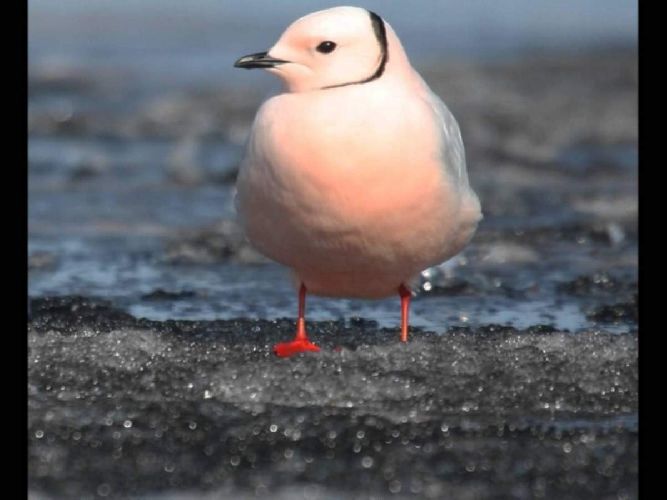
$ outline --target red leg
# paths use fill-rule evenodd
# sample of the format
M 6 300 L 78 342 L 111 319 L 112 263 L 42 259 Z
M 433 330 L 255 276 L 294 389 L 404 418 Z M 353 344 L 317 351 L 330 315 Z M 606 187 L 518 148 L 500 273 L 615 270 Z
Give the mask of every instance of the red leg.
M 407 342 L 408 338 L 408 326 L 409 308 L 411 293 L 409 289 L 404 285 L 402 283 L 398 290 L 401 298 L 401 331 L 400 340 L 403 342 Z
M 320 348 L 308 340 L 305 325 L 305 306 L 306 288 L 304 284 L 301 284 L 299 292 L 299 305 L 296 336 L 293 341 L 276 344 L 273 349 L 274 353 L 280 357 L 287 357 L 302 352 L 310 351 L 317 352 Z

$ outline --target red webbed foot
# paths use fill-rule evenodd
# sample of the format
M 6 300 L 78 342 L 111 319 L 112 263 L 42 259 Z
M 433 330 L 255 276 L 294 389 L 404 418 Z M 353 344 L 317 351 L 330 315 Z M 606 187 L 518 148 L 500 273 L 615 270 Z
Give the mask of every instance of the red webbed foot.
M 273 353 L 280 357 L 288 357 L 303 352 L 319 352 L 321 348 L 306 339 L 296 339 L 290 342 L 278 343 L 273 348 Z

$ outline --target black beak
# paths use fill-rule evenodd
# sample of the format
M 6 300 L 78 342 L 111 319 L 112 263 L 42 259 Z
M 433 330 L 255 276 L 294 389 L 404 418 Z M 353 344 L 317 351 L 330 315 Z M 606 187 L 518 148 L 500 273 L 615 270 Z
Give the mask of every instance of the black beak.
M 240 58 L 235 62 L 234 67 L 247 69 L 264 68 L 270 68 L 290 61 L 283 60 L 270 57 L 267 52 L 261 52 L 244 56 Z

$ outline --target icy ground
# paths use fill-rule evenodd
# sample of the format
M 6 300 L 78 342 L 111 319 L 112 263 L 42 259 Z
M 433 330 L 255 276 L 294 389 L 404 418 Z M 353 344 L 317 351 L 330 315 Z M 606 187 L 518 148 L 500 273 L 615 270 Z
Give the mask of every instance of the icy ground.
M 29 420 L 31 483 L 33 489 L 64 498 L 128 495 L 155 498 L 199 498 L 202 492 L 236 498 L 246 495 L 266 498 L 384 498 L 390 494 L 428 498 L 636 498 L 637 456 L 637 336 L 632 334 L 564 333 L 539 325 L 523 330 L 498 325 L 453 329 L 442 336 L 416 330 L 409 345 L 398 345 L 396 330 L 379 329 L 372 321 L 311 323 L 311 337 L 323 347 L 322 353 L 278 360 L 271 352 L 271 344 L 294 333 L 291 321 L 153 321 L 136 319 L 105 304 L 79 298 L 35 299 L 29 333 Z

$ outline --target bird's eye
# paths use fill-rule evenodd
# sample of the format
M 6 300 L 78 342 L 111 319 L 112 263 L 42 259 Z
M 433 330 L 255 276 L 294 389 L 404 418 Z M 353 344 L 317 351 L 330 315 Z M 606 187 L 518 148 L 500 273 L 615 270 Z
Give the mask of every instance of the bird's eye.
M 316 48 L 317 51 L 321 53 L 327 54 L 332 52 L 336 47 L 336 43 L 335 43 L 331 41 L 324 41 L 319 44 Z

